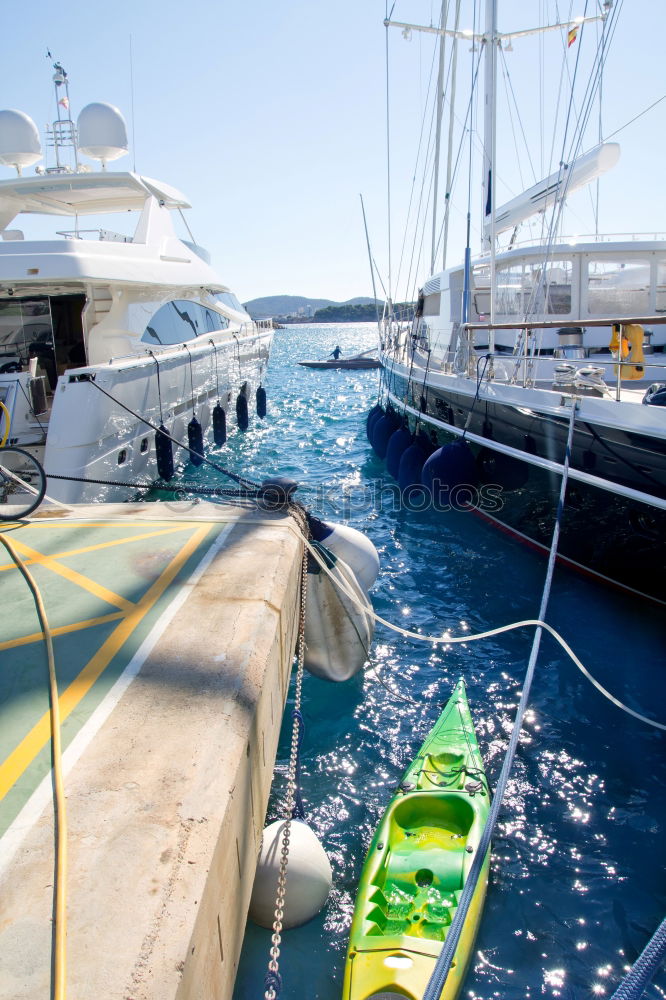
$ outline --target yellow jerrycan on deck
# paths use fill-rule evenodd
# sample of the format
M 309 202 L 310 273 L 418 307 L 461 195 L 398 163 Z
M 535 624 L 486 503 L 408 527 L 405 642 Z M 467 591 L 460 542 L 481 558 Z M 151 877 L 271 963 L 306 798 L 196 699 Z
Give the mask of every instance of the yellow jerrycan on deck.
M 644 355 L 643 351 L 644 329 L 640 324 L 613 324 L 611 341 L 609 347 L 614 357 L 619 357 L 621 364 L 614 366 L 614 372 L 617 376 L 619 366 L 621 379 L 637 380 L 644 376 Z

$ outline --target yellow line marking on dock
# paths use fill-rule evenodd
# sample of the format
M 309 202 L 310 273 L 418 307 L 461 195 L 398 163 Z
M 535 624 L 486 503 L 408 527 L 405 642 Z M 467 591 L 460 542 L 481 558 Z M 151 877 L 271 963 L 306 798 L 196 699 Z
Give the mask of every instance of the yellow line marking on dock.
M 120 611 L 62 626 L 49 628 L 53 637 L 118 620 L 123 617 L 123 611 Z M 29 635 L 18 637 L 14 639 L 0 642 L 0 651 L 9 649 L 43 640 L 44 636 L 42 632 L 37 632 Z
M 136 541 L 177 533 L 191 528 L 190 524 L 173 528 L 163 529 L 156 531 L 143 533 L 112 540 L 85 547 L 57 552 L 50 555 L 51 559 L 60 559 L 76 555 L 84 554 L 95 551 L 115 546 L 124 545 Z M 0 565 L 0 572 L 15 569 L 14 563 L 10 562 L 5 564 Z M 25 559 L 25 565 L 30 565 L 37 560 L 29 559 Z
M 41 553 L 13 537 L 12 541 L 16 549 L 22 554 L 28 556 L 33 564 L 41 565 L 66 579 L 104 601 L 126 612 L 131 611 L 136 605 L 100 584 L 70 568 L 60 563 L 53 557 Z
M 67 718 L 101 675 L 113 657 L 173 580 L 187 560 L 196 550 L 213 526 L 210 522 L 201 526 L 185 543 L 160 576 L 139 601 L 123 619 L 84 668 L 59 697 L 61 722 Z M 0 800 L 4 797 L 50 739 L 50 713 L 46 712 L 42 717 L 0 766 Z
M 122 516 L 104 521 L 94 520 L 89 520 L 80 517 L 63 519 L 59 517 L 54 519 L 42 518 L 20 522 L 13 521 L 6 523 L 6 527 L 52 528 L 54 525 L 65 528 L 79 528 L 84 525 L 88 527 L 110 527 L 114 528 L 137 527 L 147 524 L 156 525 L 165 525 L 186 527 L 195 522 L 195 518 L 187 520 L 182 518 L 175 520 L 151 517 L 143 517 L 135 514 L 130 518 Z M 213 522 L 208 516 L 205 521 L 211 524 L 223 520 L 216 517 Z M 196 523 L 201 523 L 200 517 Z

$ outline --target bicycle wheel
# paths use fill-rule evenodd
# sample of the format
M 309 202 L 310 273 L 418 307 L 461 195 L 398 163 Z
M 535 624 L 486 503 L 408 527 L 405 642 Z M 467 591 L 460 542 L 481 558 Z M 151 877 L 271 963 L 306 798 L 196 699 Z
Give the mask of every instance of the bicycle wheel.
M 46 488 L 46 478 L 43 468 L 36 458 L 26 451 L 17 447 L 11 446 L 0 449 L 0 520 L 18 520 L 29 515 L 39 506 L 45 494 Z

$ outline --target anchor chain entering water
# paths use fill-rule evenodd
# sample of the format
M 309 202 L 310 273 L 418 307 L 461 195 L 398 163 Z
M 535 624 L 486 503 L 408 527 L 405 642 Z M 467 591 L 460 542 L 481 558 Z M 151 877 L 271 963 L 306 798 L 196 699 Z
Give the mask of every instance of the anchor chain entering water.
M 300 711 L 305 655 L 305 618 L 307 587 L 308 547 L 304 544 L 301 571 L 300 603 L 297 648 L 298 661 L 296 679 L 291 745 L 287 782 L 287 793 L 285 807 L 285 820 L 283 829 L 280 862 L 268 970 L 265 977 L 265 987 L 264 1000 L 277 1000 L 282 984 L 279 968 L 280 949 L 290 841 L 291 823 L 297 800 L 297 769 L 300 728 Z M 309 535 L 307 520 L 303 510 L 298 504 L 290 503 L 290 512 L 299 524 L 300 529 L 306 541 Z

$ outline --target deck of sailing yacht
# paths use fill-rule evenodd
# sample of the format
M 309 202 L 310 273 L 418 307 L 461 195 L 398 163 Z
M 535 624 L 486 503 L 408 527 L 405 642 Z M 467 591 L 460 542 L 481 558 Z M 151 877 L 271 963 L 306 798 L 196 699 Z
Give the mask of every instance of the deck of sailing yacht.
M 180 443 L 195 440 L 205 440 L 215 417 L 218 443 L 229 421 L 252 412 L 268 359 L 272 335 L 272 323 L 256 324 L 211 266 L 207 252 L 192 240 L 177 237 L 173 217 L 190 207 L 186 197 L 169 185 L 132 172 L 107 171 L 107 164 L 128 152 L 125 123 L 115 107 L 94 102 L 81 110 L 76 123 L 69 117 L 69 81 L 62 67 L 55 63 L 54 86 L 58 117 L 47 132 L 47 147 L 56 156 L 53 166 L 37 166 L 32 176 L 23 172 L 43 158 L 39 136 L 33 121 L 20 111 L 0 111 L 0 165 L 16 168 L 18 176 L 0 181 L 0 400 L 7 410 L 0 415 L 0 438 L 8 430 L 8 443 L 24 448 L 42 462 L 49 476 L 48 494 L 61 501 L 126 500 L 134 495 L 125 487 L 101 483 L 147 483 L 169 476 L 169 462 L 161 462 L 154 443 L 159 426 Z M 19 224 L 31 225 L 33 216 L 43 216 L 58 231 L 48 238 L 26 239 Z M 135 229 L 116 232 L 112 225 L 125 226 L 134 214 Z M 188 457 L 186 447 L 175 450 L 175 465 Z
M 497 209 L 495 149 L 499 132 L 495 84 L 500 53 L 525 44 L 523 36 L 555 31 L 580 48 L 588 21 L 593 50 L 590 96 L 597 92 L 619 9 L 604 3 L 601 15 L 539 29 L 502 33 L 497 30 L 497 2 L 486 0 L 486 30 L 475 35 L 447 25 L 445 4 L 440 28 L 386 21 L 406 33 L 423 30 L 440 36 L 439 111 L 443 106 L 443 78 L 454 73 L 457 42 L 472 43 L 471 58 L 485 63 L 484 128 L 480 174 L 483 183 L 481 255 L 472 257 L 468 238 L 464 264 L 437 270 L 436 220 L 432 228 L 431 271 L 415 295 L 409 288 L 402 301 L 419 298 L 415 312 L 401 317 L 388 303 L 381 356 L 386 371 L 384 404 L 390 418 L 381 429 L 378 453 L 391 448 L 387 434 L 401 431 L 400 448 L 410 445 L 401 425 L 406 422 L 423 449 L 417 484 L 435 485 L 434 500 L 443 509 L 476 507 L 477 513 L 539 549 L 548 548 L 557 501 L 569 421 L 574 409 L 574 429 L 569 490 L 560 546 L 561 561 L 646 596 L 666 602 L 666 240 L 659 236 L 562 236 L 562 214 L 567 198 L 616 165 L 619 145 L 604 141 L 583 155 L 586 121 L 583 114 L 556 150 L 560 165 L 554 173 Z M 449 161 L 442 230 L 446 241 L 453 180 Z M 540 239 L 523 240 L 521 225 L 542 219 Z M 411 467 L 397 476 L 403 489 L 413 483 Z M 567 59 L 567 45 L 554 44 L 554 58 Z M 454 118 L 455 98 L 449 88 L 446 93 Z M 436 202 L 438 165 L 432 178 Z

